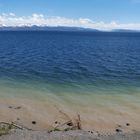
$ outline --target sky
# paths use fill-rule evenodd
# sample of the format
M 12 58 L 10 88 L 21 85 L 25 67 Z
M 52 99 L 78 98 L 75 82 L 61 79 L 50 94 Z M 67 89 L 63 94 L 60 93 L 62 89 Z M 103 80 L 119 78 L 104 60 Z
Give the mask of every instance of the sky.
M 118 29 L 122 28 L 127 29 L 136 29 L 140 30 L 140 0 L 0 0 L 0 26 L 24 26 L 22 25 L 30 26 L 34 25 L 43 26 L 76 26 L 80 27 L 93 28 L 105 30 Z

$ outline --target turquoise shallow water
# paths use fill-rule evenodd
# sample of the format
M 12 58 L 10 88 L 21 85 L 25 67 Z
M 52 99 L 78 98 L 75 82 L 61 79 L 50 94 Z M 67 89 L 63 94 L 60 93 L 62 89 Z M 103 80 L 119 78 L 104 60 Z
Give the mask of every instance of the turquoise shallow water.
M 57 103 L 60 104 L 66 105 L 71 108 L 73 105 L 73 108 L 85 106 L 88 108 L 92 107 L 102 108 L 107 109 L 112 106 L 113 107 L 118 106 L 121 110 L 121 107 L 126 107 L 132 109 L 135 107 L 139 110 L 140 104 L 140 87 L 129 86 L 125 86 L 101 85 L 100 86 L 90 85 L 89 84 L 85 85 L 63 85 L 53 84 L 55 85 L 49 84 L 41 83 L 37 81 L 28 81 L 24 82 L 12 80 L 4 80 L 4 79 L 0 81 L 1 92 L 0 90 L 0 93 L 1 97 L 8 98 L 25 98 L 36 101 L 45 101 L 51 99 L 49 100 L 53 102 L 52 103 L 57 105 Z

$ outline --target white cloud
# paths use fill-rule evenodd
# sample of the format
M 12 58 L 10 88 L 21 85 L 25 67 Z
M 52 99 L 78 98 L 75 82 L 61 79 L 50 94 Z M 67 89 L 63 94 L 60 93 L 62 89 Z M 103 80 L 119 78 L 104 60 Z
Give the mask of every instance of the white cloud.
M 41 26 L 68 26 L 73 27 L 73 26 L 77 27 L 81 27 L 97 29 L 103 30 L 120 29 L 127 29 L 140 30 L 140 23 L 121 23 L 113 21 L 108 23 L 102 22 L 104 21 L 97 22 L 90 19 L 85 18 L 73 19 L 66 18 L 62 17 L 48 17 L 41 14 L 37 14 L 35 13 L 30 16 L 17 16 L 13 13 L 6 14 L 4 13 L 2 14 L 0 14 L 0 26 L 30 26 L 34 25 Z
M 10 16 L 15 16 L 15 14 L 13 13 L 9 13 Z

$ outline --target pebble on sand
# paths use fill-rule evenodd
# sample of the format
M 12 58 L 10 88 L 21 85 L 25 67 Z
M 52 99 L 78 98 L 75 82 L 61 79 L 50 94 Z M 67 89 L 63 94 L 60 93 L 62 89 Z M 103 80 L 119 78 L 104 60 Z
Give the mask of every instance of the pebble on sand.
M 38 123 L 36 121 L 32 121 L 32 124 L 36 125 L 34 124 Z

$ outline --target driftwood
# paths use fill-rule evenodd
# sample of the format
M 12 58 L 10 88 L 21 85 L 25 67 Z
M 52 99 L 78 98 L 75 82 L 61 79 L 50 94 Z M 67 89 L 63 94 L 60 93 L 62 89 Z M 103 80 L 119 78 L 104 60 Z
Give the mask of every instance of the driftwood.
M 12 122 L 13 123 L 1 122 L 0 121 L 0 125 L 6 125 L 10 127 L 14 127 L 18 129 L 22 129 L 22 127 L 17 125 L 16 124 Z
M 65 125 L 69 126 L 65 129 L 75 130 L 76 129 L 81 130 L 82 128 L 80 114 L 77 114 L 77 119 L 76 117 L 75 121 L 71 119 L 71 117 L 67 114 L 61 110 L 56 106 L 55 106 L 59 113 L 65 116 L 68 120 L 69 121 L 62 123 L 64 124 L 59 124 L 53 129 L 57 129 Z
M 79 114 L 78 113 L 76 123 L 78 131 L 79 130 L 83 129 L 82 128 L 81 123 L 81 119 Z
M 82 128 L 80 114 L 77 114 L 77 115 L 76 119 L 72 119 L 68 114 L 61 110 L 56 106 L 55 106 L 59 113 L 63 115 L 68 121 L 67 121 L 63 123 L 55 123 L 58 124 L 54 127 L 53 128 L 50 132 L 55 131 L 62 131 L 77 130 L 81 130 Z M 23 126 L 23 125 L 16 122 L 10 122 L 12 123 L 4 122 L 0 122 L 0 126 L 1 132 L 0 136 L 1 134 L 5 134 L 7 133 L 13 129 L 19 129 L 23 130 L 24 129 L 33 131 L 36 131 L 25 126 Z
M 20 124 L 20 125 L 15 122 L 8 123 L 6 122 L 0 122 L 0 125 L 6 125 L 10 128 L 13 129 L 11 128 L 20 129 L 32 130 L 33 132 L 33 130 L 26 127 Z

